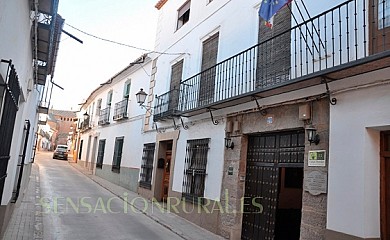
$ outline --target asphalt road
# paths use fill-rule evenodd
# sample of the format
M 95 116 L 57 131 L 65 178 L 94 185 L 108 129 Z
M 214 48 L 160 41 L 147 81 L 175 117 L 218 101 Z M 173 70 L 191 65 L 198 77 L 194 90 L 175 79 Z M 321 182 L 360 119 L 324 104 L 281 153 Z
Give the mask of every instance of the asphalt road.
M 182 238 L 154 221 L 143 214 L 137 212 L 114 195 L 94 182 L 71 166 L 65 160 L 52 160 L 52 153 L 42 153 L 36 160 L 40 170 L 40 179 L 41 197 L 40 202 L 42 206 L 42 210 L 44 239 L 56 240 L 70 239 L 74 240 L 79 239 L 85 240 L 90 239 L 96 240 L 103 239 L 121 240 L 119 239 L 166 239 L 173 240 Z

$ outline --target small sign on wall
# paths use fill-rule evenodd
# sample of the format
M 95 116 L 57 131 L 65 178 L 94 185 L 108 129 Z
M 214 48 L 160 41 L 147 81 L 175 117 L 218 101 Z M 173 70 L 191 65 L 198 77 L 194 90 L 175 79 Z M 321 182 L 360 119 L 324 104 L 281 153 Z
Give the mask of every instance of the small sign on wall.
M 304 183 L 304 190 L 309 192 L 310 194 L 314 195 L 318 195 L 322 193 L 327 193 L 327 174 L 326 172 L 318 171 L 310 171 L 306 173 L 305 172 Z
M 308 160 L 308 166 L 311 167 L 311 166 L 316 167 L 325 167 L 326 165 L 326 150 L 315 150 L 313 151 L 309 151 Z

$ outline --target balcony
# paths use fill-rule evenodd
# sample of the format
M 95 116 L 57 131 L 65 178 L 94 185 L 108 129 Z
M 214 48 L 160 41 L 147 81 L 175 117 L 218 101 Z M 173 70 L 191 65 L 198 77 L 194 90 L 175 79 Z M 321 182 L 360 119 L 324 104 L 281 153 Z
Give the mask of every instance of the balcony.
M 128 98 L 126 98 L 121 101 L 116 103 L 115 105 L 114 112 L 113 120 L 117 121 L 120 120 L 128 118 L 127 110 L 128 108 Z
M 158 121 L 168 117 L 173 117 L 179 115 L 178 106 L 179 101 L 180 93 L 178 89 L 174 89 L 170 91 L 157 97 L 156 97 L 154 109 L 154 121 Z
M 83 132 L 87 131 L 87 130 L 91 129 L 90 121 L 90 117 L 89 117 L 85 119 L 84 118 L 83 122 L 80 123 L 80 131 Z
M 38 105 L 38 113 L 43 114 L 48 114 L 49 110 L 49 104 L 50 104 L 49 102 L 41 101 L 40 101 Z
M 176 109 L 169 108 L 169 92 L 157 97 L 155 116 L 157 120 L 175 114 L 188 117 L 205 112 L 208 108 L 220 109 L 251 101 L 253 97 L 262 98 L 325 83 L 324 78 L 328 82 L 373 71 L 390 66 L 390 21 L 384 13 L 378 18 L 378 6 L 363 0 L 349 0 L 287 30 L 274 34 L 272 38 L 267 39 L 252 47 L 225 60 L 181 82 L 179 92 L 178 104 Z M 379 9 L 385 7 L 384 2 L 380 1 Z
M 110 106 L 108 107 L 104 108 L 106 109 L 101 109 L 100 112 L 98 121 L 98 125 L 105 125 L 110 123 L 109 116 L 110 118 Z

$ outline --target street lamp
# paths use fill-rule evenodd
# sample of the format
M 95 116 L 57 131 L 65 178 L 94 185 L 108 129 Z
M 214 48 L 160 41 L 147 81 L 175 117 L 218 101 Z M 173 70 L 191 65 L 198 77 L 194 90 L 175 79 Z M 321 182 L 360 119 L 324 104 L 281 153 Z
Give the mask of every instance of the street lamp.
M 89 117 L 88 113 L 86 111 L 83 115 L 84 120 L 87 120 Z
M 146 99 L 147 95 L 148 94 L 144 92 L 142 88 L 141 88 L 139 92 L 137 93 L 136 94 L 137 103 L 141 106 L 143 105 Z

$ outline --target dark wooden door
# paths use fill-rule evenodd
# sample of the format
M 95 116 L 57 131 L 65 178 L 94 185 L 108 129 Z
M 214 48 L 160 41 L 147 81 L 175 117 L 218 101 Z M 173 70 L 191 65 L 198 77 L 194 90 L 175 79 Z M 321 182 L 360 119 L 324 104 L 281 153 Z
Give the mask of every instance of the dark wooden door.
M 275 239 L 275 225 L 278 200 L 279 169 L 283 167 L 303 167 L 304 157 L 304 138 L 305 140 L 304 130 L 264 134 L 249 137 L 246 172 L 244 208 L 241 239 Z M 254 198 L 257 203 L 262 205 L 262 211 L 252 203 Z
M 169 97 L 168 110 L 170 114 L 173 114 L 177 109 L 179 101 L 180 81 L 181 83 L 182 77 L 183 65 L 184 61 L 182 60 L 173 65 L 171 71 L 171 75 L 170 90 Z
M 380 168 L 381 166 L 380 180 L 381 178 L 380 187 L 380 196 L 381 220 L 380 218 L 381 224 L 381 240 L 390 240 L 390 131 L 381 133 L 381 145 L 380 149 L 381 157 L 381 161 Z
M 212 36 L 203 42 L 202 61 L 200 78 L 199 87 L 199 106 L 203 106 L 212 103 L 214 98 L 215 82 L 216 71 L 215 66 L 217 62 L 218 47 L 219 41 L 219 33 L 217 33 Z

